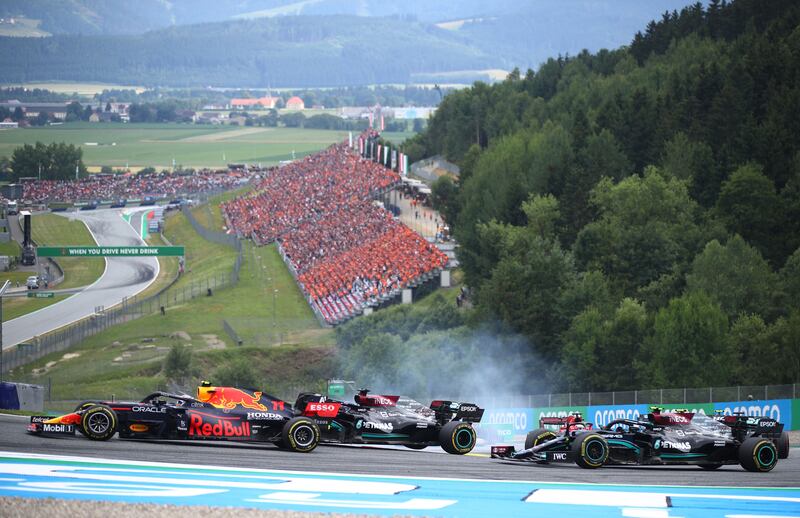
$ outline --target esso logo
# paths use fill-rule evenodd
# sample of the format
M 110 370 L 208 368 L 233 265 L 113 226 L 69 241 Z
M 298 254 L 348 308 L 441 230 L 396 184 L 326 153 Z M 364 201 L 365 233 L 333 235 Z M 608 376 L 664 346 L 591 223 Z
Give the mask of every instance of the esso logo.
M 313 402 L 309 402 L 307 405 L 304 413 L 307 415 L 323 417 L 337 417 L 341 403 Z
M 319 403 L 309 403 L 308 409 L 311 411 L 331 411 L 335 408 L 333 404 Z

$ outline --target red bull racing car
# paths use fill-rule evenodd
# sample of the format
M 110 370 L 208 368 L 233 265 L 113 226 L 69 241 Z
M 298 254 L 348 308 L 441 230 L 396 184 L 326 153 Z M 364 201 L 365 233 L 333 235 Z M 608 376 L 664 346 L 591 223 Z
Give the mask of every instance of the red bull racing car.
M 105 441 L 117 434 L 123 439 L 161 439 L 258 441 L 271 442 L 282 448 L 298 452 L 309 452 L 315 449 L 320 439 L 320 428 L 311 418 L 297 415 L 289 403 L 260 392 L 228 387 L 215 387 L 204 381 L 198 388 L 196 397 L 155 391 L 138 402 L 88 401 L 79 404 L 74 412 L 57 417 L 33 416 L 27 431 L 36 434 L 62 434 L 73 435 L 77 431 L 92 440 Z
M 373 395 L 363 388 L 354 396 L 354 403 L 345 402 L 319 394 L 306 393 L 299 395 L 294 407 L 307 416 L 313 418 L 322 431 L 321 441 L 332 443 L 367 444 L 397 444 L 413 449 L 420 449 L 430 446 L 440 446 L 449 454 L 467 454 L 475 447 L 477 436 L 472 424 L 481 420 L 484 410 L 473 403 L 462 403 L 440 400 L 434 401 L 427 407 L 409 398 L 393 395 Z
M 651 412 L 637 420 L 625 419 L 616 420 L 599 429 L 584 421 L 578 412 L 563 418 L 556 417 L 540 419 L 540 428 L 527 433 L 524 450 L 518 451 L 512 446 L 491 446 L 491 457 L 540 463 L 559 462 L 574 462 L 584 468 L 598 468 L 605 465 L 620 464 L 648 465 L 687 464 L 711 471 L 727 464 L 739 464 L 748 471 L 767 472 L 772 470 L 780 458 L 788 457 L 789 448 L 788 435 L 783 430 L 783 424 L 767 417 L 750 417 L 743 415 L 717 415 L 710 417 L 704 414 L 685 411 L 665 412 L 655 406 Z M 557 431 L 544 427 L 557 426 Z

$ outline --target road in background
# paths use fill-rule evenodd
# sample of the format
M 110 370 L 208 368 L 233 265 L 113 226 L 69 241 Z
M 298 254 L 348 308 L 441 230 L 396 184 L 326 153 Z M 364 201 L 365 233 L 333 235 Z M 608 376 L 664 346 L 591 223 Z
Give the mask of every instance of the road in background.
M 114 257 L 106 259 L 106 270 L 99 280 L 82 291 L 63 301 L 4 323 L 3 328 L 3 348 L 5 349 L 94 314 L 97 308 L 110 308 L 146 289 L 156 278 L 159 272 L 158 260 L 153 257 Z M 83 212 L 61 213 L 63 217 L 84 221 L 99 246 L 140 246 L 144 244 L 135 227 L 123 220 L 119 210 L 109 209 Z M 140 225 L 142 212 L 137 212 L 130 223 Z

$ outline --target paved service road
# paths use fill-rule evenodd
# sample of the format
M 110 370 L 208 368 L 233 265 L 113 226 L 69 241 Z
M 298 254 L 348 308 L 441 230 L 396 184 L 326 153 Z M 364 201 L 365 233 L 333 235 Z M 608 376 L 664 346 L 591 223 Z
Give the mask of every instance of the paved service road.
M 3 347 L 7 348 L 95 313 L 95 307 L 109 308 L 142 291 L 154 281 L 159 271 L 158 260 L 153 257 L 115 257 L 106 259 L 106 269 L 101 278 L 89 287 L 63 301 L 7 322 L 3 323 Z M 121 217 L 119 210 L 110 209 L 87 212 L 61 213 L 66 218 L 84 220 L 99 246 L 140 246 L 144 244 L 137 231 Z
M 423 451 L 382 447 L 321 446 L 308 455 L 281 450 L 268 443 L 232 443 L 204 441 L 133 441 L 114 438 L 106 442 L 91 441 L 76 433 L 74 437 L 44 437 L 27 434 L 24 430 L 30 418 L 0 414 L 0 451 L 107 458 L 123 460 L 204 464 L 241 468 L 253 468 L 318 472 L 421 477 L 446 477 L 485 480 L 507 480 L 610 484 L 748 487 L 800 487 L 800 449 L 792 448 L 789 459 L 781 460 L 771 473 L 751 473 L 734 464 L 709 473 L 695 466 L 647 467 L 607 467 L 595 470 L 585 470 L 573 464 L 538 465 L 526 463 L 512 463 L 489 459 L 487 454 L 463 456 L 445 454 L 441 449 L 430 447 Z

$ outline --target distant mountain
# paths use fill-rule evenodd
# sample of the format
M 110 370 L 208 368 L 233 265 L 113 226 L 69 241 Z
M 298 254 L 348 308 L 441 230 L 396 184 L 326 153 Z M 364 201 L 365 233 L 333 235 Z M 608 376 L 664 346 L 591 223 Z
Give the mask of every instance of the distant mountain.
M 462 82 L 488 78 L 474 71 L 489 69 L 535 68 L 548 57 L 616 47 L 629 43 L 633 34 L 664 11 L 685 5 L 688 0 L 625 0 L 609 1 L 577 0 L 497 1 L 471 0 L 405 0 L 399 3 L 382 0 L 136 0 L 3 0 L 0 4 L 0 18 L 23 17 L 31 30 L 4 31 L 0 23 L 0 34 L 32 35 L 53 34 L 48 38 L 0 38 L 0 64 L 4 83 L 43 80 L 94 81 L 143 85 L 188 86 L 205 85 L 255 87 L 278 86 L 299 87 L 386 83 L 407 83 L 415 80 L 449 82 L 450 77 Z
M 5 82 L 26 82 L 38 80 L 98 81 L 115 83 L 172 86 L 202 86 L 281 87 L 332 86 L 383 83 L 408 83 L 413 74 L 488 68 L 503 61 L 461 41 L 447 31 L 433 26 L 387 18 L 367 18 L 335 15 L 325 16 L 284 17 L 175 27 L 133 36 L 94 36 L 60 35 L 49 38 L 0 38 L 0 69 Z

